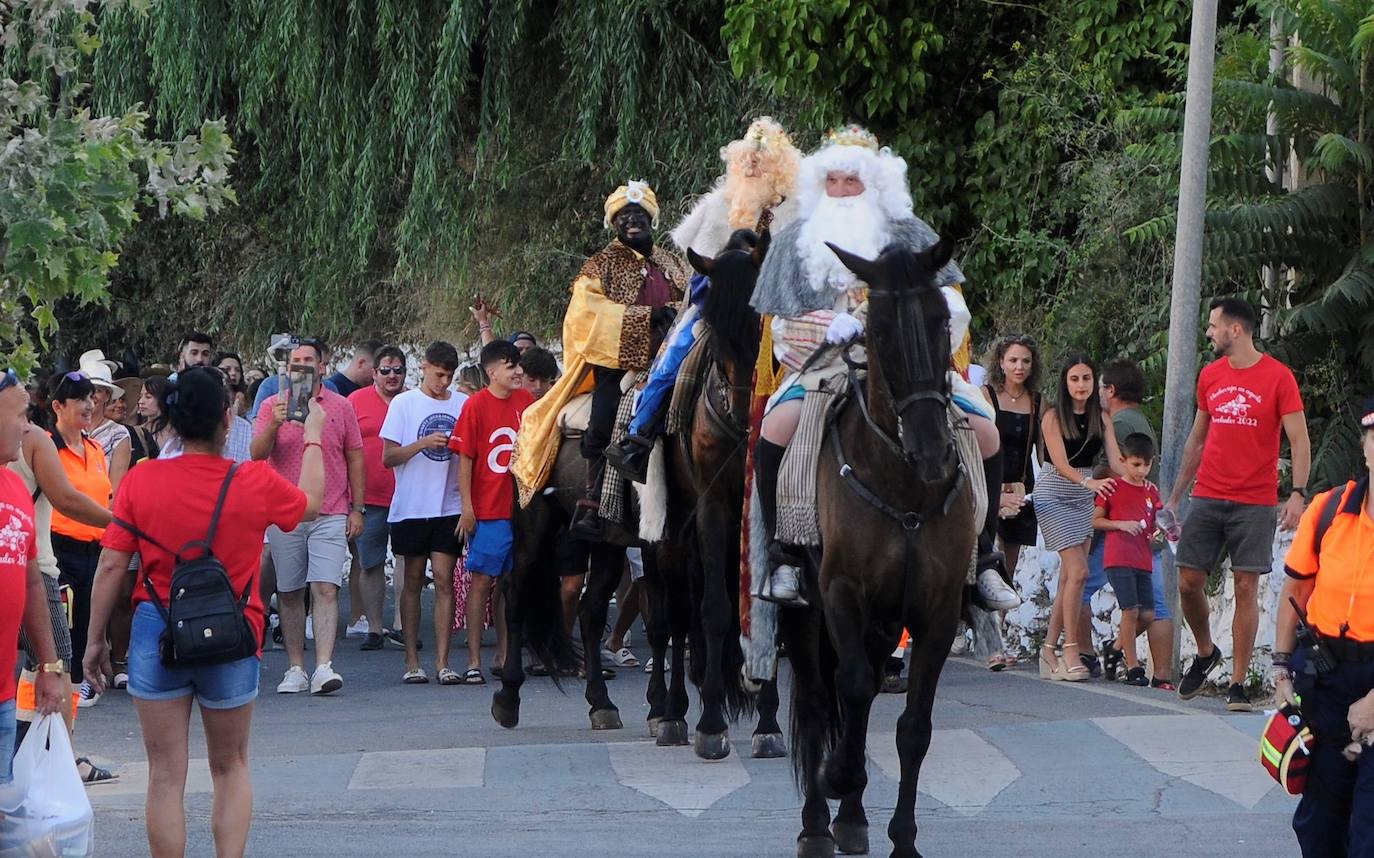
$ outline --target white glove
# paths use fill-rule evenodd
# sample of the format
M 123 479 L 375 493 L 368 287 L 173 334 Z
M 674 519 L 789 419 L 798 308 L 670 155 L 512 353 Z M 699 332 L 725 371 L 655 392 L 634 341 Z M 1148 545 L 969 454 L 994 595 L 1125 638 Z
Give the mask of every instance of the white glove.
M 849 313 L 839 313 L 834 318 L 828 328 L 825 339 L 829 344 L 842 344 L 855 338 L 864 332 L 864 324 Z

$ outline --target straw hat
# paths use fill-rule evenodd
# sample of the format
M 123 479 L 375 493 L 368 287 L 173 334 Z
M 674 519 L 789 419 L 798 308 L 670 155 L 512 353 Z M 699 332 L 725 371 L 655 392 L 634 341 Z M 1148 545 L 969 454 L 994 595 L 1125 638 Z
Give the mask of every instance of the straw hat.
M 114 383 L 122 392 L 121 396 L 115 399 L 122 398 L 127 406 L 131 411 L 136 408 L 143 388 L 143 381 L 138 378 L 123 378 L 115 381 Z

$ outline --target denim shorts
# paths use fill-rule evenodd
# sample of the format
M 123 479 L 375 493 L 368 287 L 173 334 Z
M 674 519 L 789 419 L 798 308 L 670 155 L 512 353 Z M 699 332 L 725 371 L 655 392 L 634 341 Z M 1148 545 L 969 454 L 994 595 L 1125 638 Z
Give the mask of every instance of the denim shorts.
M 1210 573 L 1220 566 L 1223 556 L 1229 556 L 1233 571 L 1267 574 L 1273 565 L 1273 545 L 1277 522 L 1278 507 L 1240 503 L 1209 498 L 1194 498 L 1184 519 L 1178 547 L 1177 565 Z
M 193 694 L 202 708 L 224 710 L 237 708 L 253 701 L 258 696 L 260 657 L 254 656 L 227 663 L 193 668 L 169 668 L 163 665 L 160 656 L 160 638 L 167 626 L 156 607 L 148 602 L 140 602 L 134 613 L 128 655 L 129 695 L 142 700 L 167 700 L 181 698 Z
M 513 561 L 513 533 L 511 520 L 478 520 L 474 534 L 469 541 L 466 568 L 470 572 L 496 577 L 512 569 Z
M 12 698 L 0 704 L 0 785 L 9 784 L 12 780 L 12 761 L 16 750 L 15 745 L 17 732 L 16 713 L 16 700 Z
M 1082 599 L 1084 605 L 1090 604 L 1092 596 L 1108 583 L 1104 566 L 1105 556 L 1105 539 L 1103 533 L 1098 533 L 1093 539 L 1088 560 L 1088 573 L 1084 582 Z M 1155 620 L 1167 620 L 1172 618 L 1164 592 L 1162 557 L 1160 552 L 1152 550 L 1152 565 L 1151 578 L 1154 608 Z
M 365 507 L 363 532 L 354 540 L 361 568 L 368 569 L 385 565 L 388 555 L 388 546 L 390 535 L 390 526 L 388 522 L 388 506 L 368 505 Z

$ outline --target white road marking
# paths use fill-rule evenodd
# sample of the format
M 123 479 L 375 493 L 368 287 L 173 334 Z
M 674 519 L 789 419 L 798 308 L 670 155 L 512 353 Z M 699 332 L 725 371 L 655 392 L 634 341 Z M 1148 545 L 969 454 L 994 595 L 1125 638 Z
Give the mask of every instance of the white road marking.
M 1193 716 L 1201 714 L 1196 706 L 1191 707 L 1179 701 L 1175 694 L 1149 689 L 1150 695 L 1133 693 L 1114 687 L 1104 681 L 1090 680 L 1081 682 L 1055 682 L 1059 686 L 1079 690 L 1185 715 Z M 1021 671 L 1002 671 L 999 676 L 1039 682 L 1050 682 L 1039 678 L 1038 674 Z M 986 665 L 981 661 L 969 658 L 951 657 L 947 661 L 958 662 L 986 670 Z
M 1216 716 L 1195 714 L 1187 717 L 1133 716 L 1092 719 L 1095 724 L 1157 770 L 1213 792 L 1252 810 L 1276 785 L 1265 774 L 1257 761 L 1258 737 L 1245 734 L 1235 729 Z
M 349 790 L 376 789 L 439 789 L 473 787 L 483 787 L 486 753 L 486 748 L 455 748 L 427 750 L 376 752 L 363 753 L 348 785 Z
M 98 785 L 88 788 L 88 794 L 94 805 L 103 797 L 112 796 L 143 795 L 147 792 L 148 778 L 148 765 L 146 761 L 138 761 L 111 766 L 106 763 L 105 768 L 111 768 L 119 775 L 119 780 L 113 783 Z M 188 764 L 185 790 L 187 794 L 213 792 L 213 785 L 209 771 L 207 759 L 189 759 Z
M 612 766 L 619 783 L 657 800 L 687 817 L 698 817 L 726 796 L 749 783 L 751 779 L 739 758 L 738 749 L 734 749 L 723 761 L 707 762 L 697 758 L 691 747 L 674 747 L 662 748 L 651 742 L 611 743 L 606 744 Z
M 966 729 L 933 730 L 930 747 L 921 768 L 919 791 L 927 794 L 963 815 L 970 816 L 978 813 L 994 800 L 1001 791 L 1021 777 L 1022 773 L 1002 751 L 973 731 Z M 900 762 L 896 748 L 894 732 L 870 732 L 868 738 L 868 757 L 893 781 L 900 781 Z

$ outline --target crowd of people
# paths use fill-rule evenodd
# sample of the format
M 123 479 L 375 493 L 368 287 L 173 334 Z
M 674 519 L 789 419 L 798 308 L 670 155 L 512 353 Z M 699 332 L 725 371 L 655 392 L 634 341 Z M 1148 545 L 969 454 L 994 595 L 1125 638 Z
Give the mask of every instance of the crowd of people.
M 499 583 L 513 558 L 512 510 L 548 479 L 557 414 L 578 393 L 591 393 L 589 424 L 580 441 L 588 479 L 571 528 L 580 542 L 604 537 L 600 492 L 608 464 L 641 482 L 679 363 L 699 331 L 695 313 L 709 287 L 675 252 L 652 243 L 660 206 L 648 184 L 630 181 L 609 195 L 602 214 L 616 238 L 578 272 L 563 332 L 562 364 L 527 331 L 495 335 L 496 310 L 479 297 L 472 311 L 481 337 L 480 357 L 465 366 L 455 344 L 434 341 L 420 355 L 394 344 L 365 340 L 343 358 L 316 337 L 292 337 L 289 359 L 313 384 L 304 413 L 293 412 L 281 367 L 254 365 L 199 331 L 181 337 L 173 364 L 142 367 L 93 351 L 26 386 L 11 370 L 0 386 L 0 511 L 12 518 L 0 556 L 0 590 L 28 592 L 23 621 L 0 610 L 0 634 L 22 634 L 31 691 L 17 709 L 74 717 L 111 687 L 128 689 L 138 713 L 149 757 L 148 828 L 153 855 L 182 854 L 186 838 L 182 800 L 191 702 L 200 703 L 215 786 L 215 837 L 220 854 L 242 854 L 252 814 L 246 747 L 263 646 L 279 636 L 288 663 L 277 693 L 328 695 L 343 690 L 339 636 L 359 636 L 359 652 L 404 648 L 403 684 L 479 685 L 508 658 Z M 1292 371 L 1255 347 L 1256 311 L 1237 297 L 1212 302 L 1206 332 L 1217 357 L 1198 376 L 1196 417 L 1177 480 L 1166 499 L 1158 487 L 1159 442 L 1143 410 L 1147 382 L 1134 361 L 1070 355 L 1050 368 L 1030 336 L 1002 334 L 988 348 L 983 386 L 970 385 L 962 272 L 951 262 L 938 277 L 951 313 L 953 399 L 970 420 L 987 477 L 989 514 L 978 543 L 973 630 L 992 670 L 1006 669 L 999 613 L 1019 603 L 1013 576 L 1025 548 L 1039 544 L 1059 555 L 1059 574 L 1037 667 L 1044 680 L 1078 683 L 1100 675 L 1193 698 L 1223 659 L 1211 633 L 1206 581 L 1229 558 L 1235 596 L 1228 709 L 1250 711 L 1247 680 L 1258 624 L 1260 579 L 1271 570 L 1275 528 L 1313 527 L 1307 506 L 1310 448 L 1301 396 Z M 762 597 L 785 606 L 821 597 L 807 588 L 803 554 L 783 537 L 779 471 L 807 396 L 844 368 L 815 358 L 824 343 L 848 343 L 864 330 L 865 300 L 852 272 L 810 246 L 828 240 L 873 257 L 888 239 L 928 248 L 936 234 L 912 215 L 904 164 L 861 129 L 846 129 L 803 160 L 777 123 L 762 119 L 722 152 L 727 174 L 673 235 L 680 251 L 751 250 L 774 230 L 772 253 L 794 262 L 765 269 L 754 304 L 773 318 L 762 332 L 782 368 L 759 416 L 753 470 L 769 552 Z M 195 542 L 220 562 L 257 646 L 243 658 L 202 664 L 167 651 L 173 580 Z M 1180 677 L 1171 658 L 1173 628 L 1160 560 L 1176 541 L 1180 605 L 1199 652 Z M 1358 578 L 1346 583 L 1349 606 L 1339 631 L 1327 625 L 1341 610 L 1314 612 L 1320 633 L 1369 646 L 1368 616 L 1371 585 Z M 1095 648 L 1089 600 L 1109 584 L 1121 609 L 1118 631 Z M 571 628 L 587 558 L 572 547 L 562 559 L 566 623 Z M 648 380 L 627 434 L 613 423 L 631 370 Z M 17 719 L 12 664 L 0 662 L 0 745 Z M 421 592 L 433 582 L 435 607 L 432 663 L 421 663 Z M 625 604 L 606 647 L 621 667 L 638 664 L 624 642 L 633 607 Z M 1292 448 L 1288 495 L 1278 498 L 1280 439 Z M 482 664 L 482 634 L 490 622 L 498 630 L 494 663 Z M 451 636 L 466 627 L 467 663 L 451 665 Z M 82 779 L 95 784 L 118 777 L 81 757 Z M 1289 574 L 1318 582 L 1316 559 L 1305 554 Z M 386 568 L 395 554 L 393 614 L 385 617 Z M 1287 671 L 1293 645 L 1281 630 L 1275 663 Z M 1345 677 L 1347 697 L 1368 683 L 1363 674 Z M 340 591 L 347 585 L 350 614 L 340 616 Z M 779 268 L 802 284 L 779 285 Z

